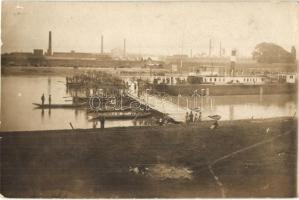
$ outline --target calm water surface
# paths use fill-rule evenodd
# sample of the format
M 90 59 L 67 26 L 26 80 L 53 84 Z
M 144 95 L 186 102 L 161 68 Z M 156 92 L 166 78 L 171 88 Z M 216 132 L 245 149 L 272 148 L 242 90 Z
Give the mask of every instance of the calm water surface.
M 47 110 L 36 109 L 32 103 L 40 103 L 40 97 L 44 92 L 46 99 L 46 103 L 48 103 L 48 95 L 52 93 L 52 103 L 71 103 L 67 97 L 71 96 L 66 92 L 65 78 L 58 76 L 3 76 L 1 82 L 1 126 L 0 131 L 42 130 L 66 129 L 70 129 L 70 121 L 75 128 L 93 128 L 93 123 L 89 121 L 85 110 L 61 109 L 55 109 Z M 266 95 L 262 96 L 256 95 L 242 95 L 238 96 L 230 96 L 208 97 L 201 100 L 188 97 L 188 107 L 197 107 L 201 104 L 203 107 L 203 121 L 208 115 L 215 114 L 220 114 L 223 120 L 245 119 L 253 117 L 256 118 L 262 118 L 286 116 L 293 116 L 296 110 L 296 102 L 295 95 Z M 105 127 L 127 126 L 142 125 L 132 120 L 124 120 L 120 121 L 106 120 Z M 177 97 L 173 97 L 172 101 L 183 107 L 187 106 L 187 97 L 181 97 L 178 103 Z
M 36 109 L 32 103 L 41 103 L 41 95 L 45 93 L 45 103 L 48 103 L 48 94 L 52 94 L 52 104 L 71 103 L 70 98 L 65 98 L 71 96 L 66 92 L 65 77 L 53 76 L 49 77 L 45 76 L 6 76 L 2 78 L 1 121 L 1 131 L 26 130 L 44 130 L 67 129 L 71 128 L 69 124 L 71 122 L 75 128 L 93 128 L 93 123 L 89 121 L 85 110 L 81 109 L 73 110 L 75 109 L 44 109 L 44 112 L 40 109 Z M 126 126 L 133 126 L 134 124 L 133 120 L 111 121 L 106 120 L 105 127 Z

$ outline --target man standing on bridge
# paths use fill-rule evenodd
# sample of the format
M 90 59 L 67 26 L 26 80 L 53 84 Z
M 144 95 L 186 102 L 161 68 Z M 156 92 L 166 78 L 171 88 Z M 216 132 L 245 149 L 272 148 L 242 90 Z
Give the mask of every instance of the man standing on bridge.
M 192 124 L 193 120 L 193 114 L 191 110 L 189 117 L 189 120 Z
M 186 112 L 185 119 L 185 120 L 188 125 L 189 121 L 189 114 L 190 113 Z

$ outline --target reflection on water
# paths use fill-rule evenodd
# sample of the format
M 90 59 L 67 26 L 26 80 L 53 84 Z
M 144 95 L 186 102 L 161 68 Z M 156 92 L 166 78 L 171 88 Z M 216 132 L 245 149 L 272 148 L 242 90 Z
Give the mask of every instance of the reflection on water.
M 66 91 L 65 80 L 63 77 L 54 76 L 50 77 L 44 76 L 4 76 L 2 80 L 1 102 L 2 106 L 1 115 L 1 131 L 24 130 L 44 130 L 65 129 L 69 129 L 71 128 L 69 123 L 71 122 L 74 128 L 93 128 L 93 123 L 89 121 L 86 114 L 86 110 L 62 109 L 35 109 L 35 106 L 31 103 L 41 103 L 41 95 L 45 93 L 45 103 L 48 103 L 48 98 L 49 92 L 51 92 L 52 98 L 52 104 L 62 104 L 71 103 L 67 97 L 68 95 Z M 105 127 L 128 126 L 133 126 L 134 122 L 131 120 L 114 121 L 106 120 Z
M 27 76 L 8 76 L 2 77 L 1 106 L 1 131 L 26 130 L 42 130 L 65 129 L 70 129 L 70 121 L 75 128 L 91 128 L 95 126 L 93 122 L 88 121 L 88 117 L 85 110 L 77 109 L 34 109 L 33 102 L 40 103 L 40 96 L 44 93 L 46 98 L 45 103 L 48 103 L 48 95 L 52 94 L 52 104 L 67 103 L 71 103 L 68 97 L 69 95 L 66 90 L 65 81 L 64 77 L 54 76 Z M 296 109 L 296 99 L 289 95 L 266 95 L 262 97 L 258 95 L 244 95 L 240 96 L 230 96 L 208 97 L 203 98 L 185 97 L 172 97 L 172 101 L 183 107 L 203 107 L 203 121 L 209 114 L 218 114 L 222 116 L 222 119 L 244 119 L 253 117 L 256 118 L 263 118 L 281 116 L 293 116 Z M 150 125 L 145 121 L 123 120 L 111 121 L 106 119 L 105 127 Z

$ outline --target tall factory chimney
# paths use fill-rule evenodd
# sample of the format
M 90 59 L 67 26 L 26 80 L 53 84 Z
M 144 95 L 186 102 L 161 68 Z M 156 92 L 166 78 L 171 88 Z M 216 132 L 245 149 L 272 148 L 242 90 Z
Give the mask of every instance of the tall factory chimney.
M 104 52 L 103 45 L 104 47 L 104 39 L 102 34 L 101 36 L 101 54 L 105 53 Z
M 125 57 L 126 55 L 126 39 L 124 39 L 124 51 L 123 49 L 124 53 L 123 51 Z
M 52 42 L 51 31 L 49 31 L 49 37 L 48 46 L 47 55 L 50 56 L 52 55 Z
M 231 59 L 230 72 L 230 76 L 235 76 L 235 71 L 236 57 L 236 51 L 234 48 L 231 53 Z

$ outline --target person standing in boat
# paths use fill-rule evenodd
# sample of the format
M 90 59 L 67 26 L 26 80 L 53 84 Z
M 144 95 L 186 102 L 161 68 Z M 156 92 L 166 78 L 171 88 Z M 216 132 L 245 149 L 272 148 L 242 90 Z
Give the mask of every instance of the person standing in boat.
M 51 95 L 50 94 L 48 99 L 49 101 L 49 106 L 51 106 Z
M 42 94 L 41 98 L 42 104 L 42 108 L 44 105 L 45 98 L 44 94 Z

